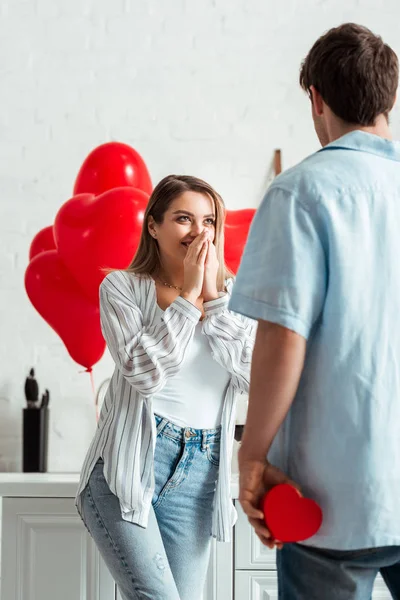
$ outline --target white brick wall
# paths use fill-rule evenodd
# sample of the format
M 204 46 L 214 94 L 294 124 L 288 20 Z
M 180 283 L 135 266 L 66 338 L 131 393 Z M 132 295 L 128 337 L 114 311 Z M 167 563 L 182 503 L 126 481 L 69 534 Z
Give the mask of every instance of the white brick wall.
M 0 334 L 0 470 L 20 470 L 20 436 L 24 377 L 34 364 L 41 386 L 51 389 L 50 471 L 78 471 L 94 427 L 94 412 L 89 377 L 69 358 L 61 342 L 31 306 L 24 291 L 23 280 L 30 241 L 37 231 L 52 222 L 59 207 L 71 194 L 74 178 L 86 154 L 100 143 L 114 139 L 133 145 L 145 157 L 154 181 L 171 172 L 191 173 L 205 178 L 219 190 L 231 209 L 257 205 L 264 189 L 274 148 L 281 147 L 286 168 L 318 147 L 309 116 L 309 102 L 297 85 L 299 63 L 318 35 L 331 26 L 350 20 L 364 23 L 379 32 L 400 53 L 398 30 L 400 7 L 397 0 L 287 0 L 281 3 L 270 0 L 149 0 L 143 1 L 117 0 L 2 0 L 0 4 L 0 196 Z M 107 356 L 93 371 L 97 385 L 110 374 L 112 363 Z M 399 111 L 393 115 L 393 132 L 400 134 Z

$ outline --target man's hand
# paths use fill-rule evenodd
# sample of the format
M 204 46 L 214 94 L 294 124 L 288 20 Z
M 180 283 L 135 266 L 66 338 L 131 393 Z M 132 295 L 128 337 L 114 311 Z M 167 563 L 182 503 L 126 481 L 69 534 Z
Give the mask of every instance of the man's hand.
M 239 500 L 243 508 L 262 543 L 271 548 L 275 546 L 282 547 L 279 541 L 273 539 L 264 522 L 263 515 L 260 505 L 263 495 L 278 483 L 289 483 L 298 488 L 284 473 L 267 462 L 265 458 L 268 454 L 272 443 L 290 408 L 296 392 L 303 367 L 306 347 L 306 340 L 300 335 L 277 324 L 260 320 L 258 324 L 256 340 L 252 360 L 248 412 L 239 453 L 240 491 Z
M 261 508 L 261 501 L 265 493 L 276 485 L 283 483 L 288 483 L 299 489 L 298 485 L 292 481 L 281 471 L 267 462 L 267 461 L 251 460 L 241 457 L 239 449 L 239 500 L 243 509 L 261 542 L 271 549 L 275 547 L 281 549 L 283 544 L 279 540 L 275 540 L 269 531 L 265 524 L 263 512 Z

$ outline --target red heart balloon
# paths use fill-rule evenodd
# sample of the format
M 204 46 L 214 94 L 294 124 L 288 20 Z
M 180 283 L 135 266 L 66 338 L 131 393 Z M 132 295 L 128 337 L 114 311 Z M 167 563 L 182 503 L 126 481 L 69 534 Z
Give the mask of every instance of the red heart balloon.
M 113 188 L 129 186 L 139 189 L 151 195 L 152 187 L 150 176 L 144 161 L 138 152 L 128 145 L 117 142 L 110 142 L 99 146 L 92 151 L 85 160 L 79 172 L 74 185 L 73 195 L 84 193 L 91 193 L 97 196 Z
M 99 361 L 105 350 L 105 342 L 100 329 L 99 307 L 86 298 L 75 281 L 66 268 L 55 250 L 49 250 L 36 255 L 28 265 L 25 275 L 25 287 L 30 300 L 39 313 L 61 338 L 73 360 L 86 368 L 90 368 Z
M 67 267 L 89 299 L 94 303 L 98 303 L 99 286 L 105 275 L 104 268 L 124 269 L 129 265 L 136 251 L 140 238 L 145 208 L 148 202 L 148 195 L 143 191 L 129 187 L 113 189 L 97 197 L 91 194 L 80 194 L 65 202 L 56 215 L 54 227 L 56 243 L 59 254 Z
M 228 267 L 236 274 L 240 263 L 241 258 L 247 238 L 250 226 L 255 213 L 255 209 L 241 209 L 243 210 L 231 211 L 227 211 L 225 222 L 225 242 L 224 247 L 225 261 Z
M 38 254 L 44 251 L 51 250 L 56 248 L 54 237 L 53 226 L 48 226 L 39 231 L 35 236 L 32 241 L 30 246 L 29 255 L 29 261 Z
M 316 534 L 322 523 L 322 510 L 316 502 L 310 499 L 303 498 L 298 490 L 291 485 L 287 484 L 279 484 L 272 488 L 264 497 L 262 503 L 265 523 L 270 532 L 275 539 L 282 542 L 296 542 L 303 541 Z

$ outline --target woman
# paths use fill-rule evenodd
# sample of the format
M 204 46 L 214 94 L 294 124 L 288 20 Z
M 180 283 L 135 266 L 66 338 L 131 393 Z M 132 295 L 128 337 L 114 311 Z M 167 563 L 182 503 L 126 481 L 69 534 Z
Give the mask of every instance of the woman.
M 248 391 L 250 362 L 254 339 L 254 322 L 229 312 L 227 307 L 233 279 L 223 260 L 223 232 L 225 211 L 222 199 L 208 184 L 194 177 L 172 175 L 163 179 L 153 191 L 146 210 L 139 248 L 132 263 L 126 271 L 110 272 L 100 286 L 100 306 L 102 330 L 116 366 L 102 407 L 97 430 L 84 463 L 77 498 L 77 508 L 117 584 L 124 600 L 142 599 L 195 600 L 201 597 L 209 559 L 211 535 L 222 541 L 229 541 L 236 514 L 230 498 L 230 468 L 235 422 L 235 394 Z

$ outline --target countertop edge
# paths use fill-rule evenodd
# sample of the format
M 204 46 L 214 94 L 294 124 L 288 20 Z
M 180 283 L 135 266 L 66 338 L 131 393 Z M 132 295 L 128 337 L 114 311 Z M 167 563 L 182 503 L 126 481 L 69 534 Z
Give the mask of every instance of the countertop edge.
M 79 473 L 37 473 L 33 474 L 21 473 L 0 473 L 0 498 L 13 498 L 18 497 L 41 498 L 74 498 L 78 487 L 79 477 Z M 238 474 L 232 474 L 231 479 L 231 494 L 233 499 L 237 499 L 238 495 Z

